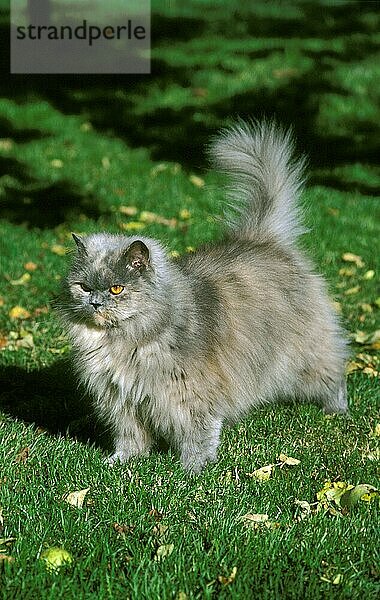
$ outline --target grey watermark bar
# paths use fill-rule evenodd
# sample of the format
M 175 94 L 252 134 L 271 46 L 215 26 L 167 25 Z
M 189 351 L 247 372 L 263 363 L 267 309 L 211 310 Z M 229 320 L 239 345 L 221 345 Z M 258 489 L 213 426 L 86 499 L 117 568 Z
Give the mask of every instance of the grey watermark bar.
M 11 0 L 11 73 L 37 74 L 50 73 L 60 74 L 79 73 L 85 74 L 128 73 L 150 73 L 150 0 Z

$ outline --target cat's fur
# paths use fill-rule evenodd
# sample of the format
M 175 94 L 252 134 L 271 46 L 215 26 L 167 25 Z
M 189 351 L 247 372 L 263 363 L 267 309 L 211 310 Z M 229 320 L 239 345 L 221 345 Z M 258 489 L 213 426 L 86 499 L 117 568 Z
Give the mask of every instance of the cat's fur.
M 215 461 L 223 422 L 235 422 L 252 408 L 284 398 L 319 402 L 327 412 L 346 412 L 347 406 L 344 367 L 347 352 L 344 336 L 330 305 L 322 279 L 296 244 L 300 228 L 296 203 L 301 183 L 303 163 L 292 158 L 292 144 L 289 134 L 272 124 L 246 124 L 241 122 L 221 133 L 212 146 L 211 153 L 217 166 L 230 173 L 230 204 L 235 210 L 223 241 L 201 249 L 177 261 L 170 260 L 160 243 L 150 239 L 100 233 L 83 238 L 75 236 L 78 252 L 65 282 L 61 302 L 61 312 L 73 344 L 76 367 L 93 398 L 96 411 L 113 430 L 116 449 L 109 462 L 148 453 L 157 437 L 163 438 L 178 451 L 184 468 L 197 473 L 209 461 Z M 115 284 L 124 286 L 124 292 L 113 297 L 108 289 Z

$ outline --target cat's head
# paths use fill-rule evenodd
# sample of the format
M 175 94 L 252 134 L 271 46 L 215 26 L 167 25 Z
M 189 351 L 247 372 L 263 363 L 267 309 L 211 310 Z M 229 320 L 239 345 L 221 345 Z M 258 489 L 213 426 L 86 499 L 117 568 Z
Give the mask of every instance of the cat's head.
M 134 321 L 136 325 L 143 320 L 148 322 L 151 314 L 153 321 L 155 313 L 159 314 L 162 301 L 162 280 L 165 276 L 166 259 L 163 250 L 159 244 L 153 240 L 132 238 L 101 233 L 83 237 L 72 234 L 77 247 L 71 270 L 65 280 L 62 308 L 64 316 L 74 322 L 97 328 L 128 328 L 128 321 Z

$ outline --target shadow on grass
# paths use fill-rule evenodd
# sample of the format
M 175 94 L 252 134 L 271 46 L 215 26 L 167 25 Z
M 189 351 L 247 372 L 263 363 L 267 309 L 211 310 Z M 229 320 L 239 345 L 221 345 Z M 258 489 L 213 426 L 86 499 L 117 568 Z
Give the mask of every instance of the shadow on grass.
M 209 12 L 194 6 L 192 16 L 163 10 L 158 3 L 152 10 L 152 49 L 171 44 L 175 53 L 175 43 L 216 35 L 229 39 L 256 38 L 279 38 L 279 49 L 286 48 L 286 38 L 313 38 L 321 40 L 321 48 L 303 51 L 305 55 L 316 59 L 315 66 L 298 80 L 292 78 L 272 91 L 253 88 L 242 94 L 213 101 L 200 99 L 199 105 L 183 106 L 175 109 L 154 103 L 142 114 L 135 112 L 139 97 L 148 98 L 154 90 L 164 90 L 172 83 L 189 90 L 196 64 L 180 67 L 153 59 L 151 75 L 5 75 L 0 82 L 0 93 L 20 101 L 45 99 L 65 114 L 82 113 L 101 131 L 110 132 L 125 139 L 131 147 L 144 146 L 149 149 L 154 160 L 175 160 L 191 167 L 205 167 L 205 158 L 203 148 L 215 128 L 215 123 L 223 123 L 229 116 L 255 117 L 275 115 L 286 124 L 293 124 L 298 139 L 316 166 L 330 166 L 352 160 L 377 161 L 377 149 L 368 142 L 359 149 L 346 137 L 322 137 L 316 125 L 320 94 L 335 90 L 322 77 L 331 68 L 322 58 L 333 56 L 344 62 L 362 59 L 374 52 L 376 45 L 351 38 L 350 42 L 339 51 L 323 50 L 323 40 L 329 40 L 351 33 L 371 33 L 370 18 L 374 11 L 371 3 L 355 2 L 339 4 L 313 3 L 301 1 L 295 3 L 295 11 L 288 14 L 285 6 L 270 14 L 260 11 L 233 5 L 228 8 L 209 5 Z M 9 28 L 3 24 L 0 31 L 4 49 L 8 48 Z M 6 74 L 8 68 L 7 51 L 1 59 Z M 228 72 L 222 62 L 216 70 Z M 268 56 L 273 48 L 260 53 Z M 197 112 L 204 118 L 197 120 Z M 364 125 L 358 124 L 360 132 Z
M 79 389 L 76 381 L 72 374 L 69 361 L 59 361 L 51 366 L 36 371 L 28 372 L 20 367 L 10 366 L 0 367 L 0 380 L 1 384 L 0 401 L 0 410 L 10 416 L 43 429 L 54 435 L 67 435 L 81 442 L 93 444 L 104 449 L 110 449 L 111 445 L 109 437 L 94 415 L 89 398 Z

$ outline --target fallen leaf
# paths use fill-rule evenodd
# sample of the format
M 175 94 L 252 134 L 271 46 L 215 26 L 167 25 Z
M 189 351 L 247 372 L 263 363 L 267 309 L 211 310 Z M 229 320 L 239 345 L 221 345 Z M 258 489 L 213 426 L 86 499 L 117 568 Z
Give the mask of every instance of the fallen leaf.
M 259 513 L 248 513 L 244 515 L 240 518 L 245 522 L 252 523 L 262 523 L 266 522 L 270 519 L 269 518 L 268 514 L 264 513 L 265 514 Z
M 24 264 L 24 268 L 28 271 L 35 271 L 38 267 L 38 265 L 31 261 L 28 262 Z
M 338 585 L 342 582 L 343 578 L 343 575 L 340 573 L 338 573 L 332 581 L 332 584 L 334 585 Z
M 50 163 L 53 168 L 62 168 L 64 164 L 62 160 L 60 159 L 52 159 Z
M 122 223 L 121 226 L 124 229 L 128 231 L 136 231 L 141 230 L 145 228 L 145 223 L 140 222 L 136 221 L 132 221 L 127 223 Z
M 375 299 L 374 303 L 379 309 L 380 307 L 380 297 L 379 297 Z
M 152 177 L 154 177 L 159 173 L 166 170 L 168 167 L 168 165 L 164 163 L 160 163 L 151 169 L 150 173 Z
M 361 500 L 369 502 L 379 495 L 379 490 L 373 486 L 368 484 L 360 484 L 356 486 L 348 489 L 340 498 L 340 506 L 344 507 L 351 508 L 357 504 Z
M 138 210 L 135 206 L 120 206 L 118 211 L 125 215 L 129 216 L 133 216 L 137 214 Z
M 237 572 L 237 568 L 235 565 L 232 570 L 230 575 L 227 577 L 220 575 L 218 576 L 218 580 L 221 584 L 225 586 L 230 584 L 235 580 Z
M 22 307 L 17 305 L 10 310 L 9 313 L 10 318 L 15 319 L 27 319 L 31 316 L 30 312 Z
M 306 501 L 297 499 L 293 502 L 297 508 L 296 509 L 296 515 L 295 515 L 297 520 L 302 520 L 311 515 L 312 509 L 310 503 Z
M 103 168 L 107 170 L 110 168 L 110 161 L 108 157 L 106 156 L 104 156 L 101 161 Z
M 270 464 L 260 468 L 256 470 L 251 473 L 247 473 L 247 477 L 248 476 L 258 481 L 265 481 L 269 480 L 272 474 L 273 469 L 274 465 Z
M 14 144 L 13 140 L 9 138 L 4 138 L 0 139 L 0 150 L 8 151 L 12 149 Z
M 344 291 L 344 294 L 347 295 L 353 295 L 359 292 L 360 290 L 360 286 L 358 285 Z
M 174 549 L 174 544 L 163 544 L 165 545 L 160 545 L 156 550 L 154 557 L 154 561 L 160 562 L 166 558 L 171 555 Z
M 6 347 L 8 342 L 8 338 L 6 336 L 2 335 L 0 335 L 0 350 Z
M 29 457 L 30 452 L 30 448 L 28 447 L 24 447 L 17 455 L 15 461 L 17 463 L 25 463 Z
M 360 303 L 360 305 L 359 306 L 362 311 L 366 313 L 370 313 L 374 311 L 373 310 L 371 304 L 365 303 Z
M 204 180 L 200 177 L 195 175 L 190 175 L 189 179 L 191 183 L 195 186 L 200 188 L 204 186 L 205 184 Z
M 0 564 L 1 562 L 6 563 L 11 563 L 15 561 L 14 557 L 4 554 L 0 553 Z
M 297 466 L 299 463 L 300 465 L 300 460 L 295 458 L 293 458 L 281 453 L 279 456 L 279 460 L 281 461 L 282 465 L 293 466 Z
M 356 269 L 353 267 L 341 267 L 343 268 L 339 269 L 339 275 L 342 276 L 347 277 L 351 277 L 356 274 Z
M 364 273 L 363 278 L 365 280 L 370 280 L 374 278 L 375 272 L 374 270 L 369 270 Z
M 31 279 L 31 277 L 30 273 L 25 273 L 18 279 L 14 280 L 10 280 L 10 284 L 14 286 L 26 285 Z
M 373 437 L 380 437 L 380 423 L 377 423 L 373 431 Z
M 91 488 L 88 488 L 72 492 L 68 494 L 65 498 L 65 501 L 69 504 L 77 508 L 82 508 L 84 501 L 86 495 L 90 489 Z
M 182 209 L 181 211 L 180 209 L 179 215 L 180 219 L 185 220 L 189 219 L 191 216 L 191 214 L 189 210 L 187 209 Z
M 352 253 L 348 252 L 347 252 L 342 255 L 342 259 L 347 262 L 353 262 L 357 265 L 356 266 L 360 268 L 364 266 L 364 263 L 361 257 Z
M 51 246 L 51 251 L 55 254 L 60 256 L 64 256 L 68 251 L 68 249 L 60 244 L 55 244 Z
M 51 547 L 43 552 L 40 557 L 40 560 L 44 561 L 46 569 L 50 572 L 58 572 L 61 567 L 67 566 L 73 562 L 73 558 L 69 552 L 63 548 L 57 547 Z
M 124 537 L 128 534 L 132 533 L 134 529 L 134 526 L 126 525 L 121 525 L 116 522 L 113 524 L 113 528 L 119 536 Z

